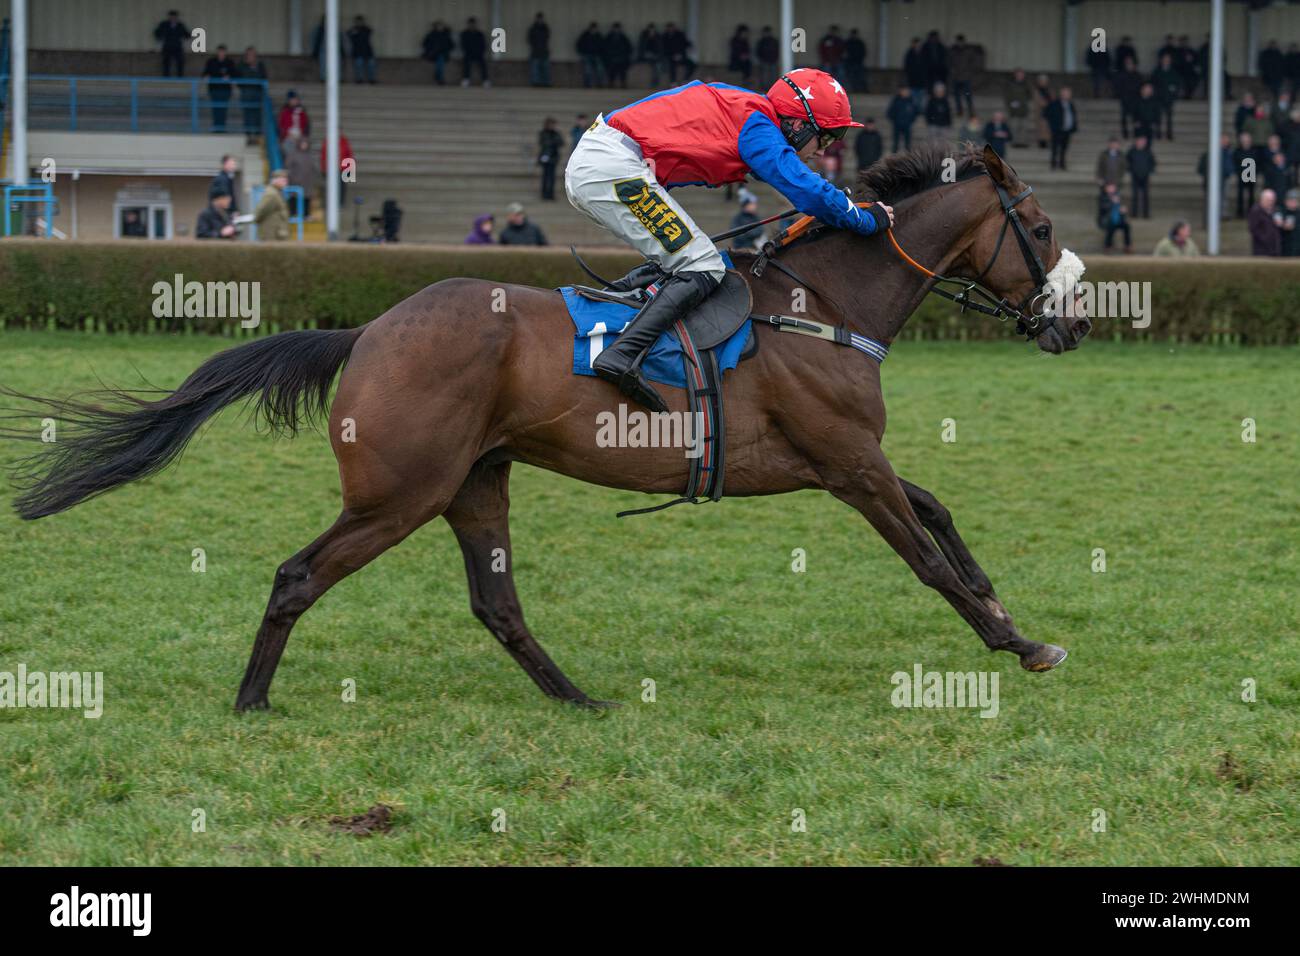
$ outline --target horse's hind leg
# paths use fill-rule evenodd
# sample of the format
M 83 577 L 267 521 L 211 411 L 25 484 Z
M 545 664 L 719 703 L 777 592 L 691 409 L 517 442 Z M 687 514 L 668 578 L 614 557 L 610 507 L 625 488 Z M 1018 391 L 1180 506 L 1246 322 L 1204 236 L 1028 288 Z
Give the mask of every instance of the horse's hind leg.
M 472 611 L 545 694 L 553 698 L 591 707 L 610 706 L 607 702 L 593 700 L 572 684 L 543 650 L 527 628 L 514 586 L 511 566 L 512 560 L 508 523 L 508 487 L 510 463 L 486 464 L 480 460 L 471 471 L 444 515 L 456 535 L 463 553 L 467 573 Z
M 237 697 L 236 710 L 264 709 L 268 707 L 268 690 L 291 630 L 299 617 L 335 583 L 368 563 L 437 514 L 438 507 L 416 509 L 413 505 L 405 509 L 374 510 L 363 513 L 355 513 L 345 509 L 330 529 L 279 567 L 264 617 L 258 631 L 250 660 Z
M 956 530 L 950 512 L 929 491 L 900 478 L 900 483 L 914 512 L 970 592 L 983 601 L 996 616 L 1011 621 L 1010 614 L 996 595 L 988 576 L 974 559 L 965 543 Z

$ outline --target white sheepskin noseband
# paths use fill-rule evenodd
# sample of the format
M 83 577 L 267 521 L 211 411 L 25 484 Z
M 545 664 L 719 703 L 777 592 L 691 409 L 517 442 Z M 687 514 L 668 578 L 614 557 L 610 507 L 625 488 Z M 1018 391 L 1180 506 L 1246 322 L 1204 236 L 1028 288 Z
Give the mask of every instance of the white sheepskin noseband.
M 1066 313 L 1072 306 L 1076 289 L 1085 271 L 1085 265 L 1077 255 L 1068 249 L 1062 249 L 1057 263 L 1046 276 L 1046 284 L 1043 291 L 1049 294 L 1043 310 L 1045 315 L 1061 315 Z

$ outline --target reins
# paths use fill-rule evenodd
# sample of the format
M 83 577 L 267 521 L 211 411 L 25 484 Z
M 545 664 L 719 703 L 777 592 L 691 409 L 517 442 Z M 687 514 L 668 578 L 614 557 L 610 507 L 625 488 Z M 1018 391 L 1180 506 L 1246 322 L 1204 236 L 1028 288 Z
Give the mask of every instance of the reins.
M 998 319 L 1015 318 L 1017 332 L 1031 339 L 1050 328 L 1055 320 L 1054 316 L 1026 314 L 1024 310 L 1046 295 L 1047 278 L 1043 263 L 1030 242 L 1015 207 L 1034 192 L 1030 186 L 1013 197 L 989 175 L 1001 204 L 1004 221 L 988 265 L 973 279 L 945 276 L 919 263 L 902 248 L 891 227 L 886 232 L 892 247 L 904 262 L 934 282 L 926 293 L 934 293 L 958 305 L 962 314 L 969 309 Z M 1035 290 L 1016 308 L 1003 297 L 997 297 L 981 284 L 1000 254 L 1008 228 L 1013 228 L 1023 258 L 1035 283 Z M 753 275 L 759 278 L 770 264 L 832 304 L 844 315 L 844 310 L 832 299 L 812 286 L 775 258 L 777 253 L 805 236 L 828 227 L 811 216 L 803 216 L 764 244 L 751 269 Z M 961 286 L 957 292 L 951 292 L 942 286 L 946 283 Z M 860 209 L 876 205 L 876 201 L 855 203 Z M 974 295 L 983 298 L 988 304 L 976 301 Z

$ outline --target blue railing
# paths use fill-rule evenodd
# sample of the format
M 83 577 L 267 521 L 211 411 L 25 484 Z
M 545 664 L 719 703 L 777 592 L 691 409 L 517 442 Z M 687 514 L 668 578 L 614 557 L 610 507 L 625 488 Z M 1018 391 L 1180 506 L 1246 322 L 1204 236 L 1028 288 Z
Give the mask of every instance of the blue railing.
M 14 183 L 8 180 L 0 180 L 3 199 L 3 236 L 8 237 L 14 235 L 15 217 L 19 222 L 18 235 L 23 233 L 22 223 L 27 217 L 20 213 L 26 205 L 44 205 L 45 237 L 53 236 L 53 221 L 56 211 L 56 201 L 51 184 L 43 181 L 33 181 L 26 183 Z

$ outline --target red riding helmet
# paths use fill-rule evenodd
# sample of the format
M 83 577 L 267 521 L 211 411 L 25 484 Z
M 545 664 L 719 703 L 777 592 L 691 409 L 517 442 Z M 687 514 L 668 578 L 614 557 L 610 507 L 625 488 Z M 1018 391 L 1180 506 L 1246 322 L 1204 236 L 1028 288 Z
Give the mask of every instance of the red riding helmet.
M 833 140 L 844 138 L 848 129 L 864 125 L 852 120 L 849 97 L 839 82 L 827 72 L 810 68 L 799 68 L 781 76 L 766 94 L 781 120 L 781 128 L 792 147 L 798 150 L 815 135 L 822 137 L 822 148 L 828 147 Z M 804 124 L 797 130 L 792 120 L 804 120 Z

